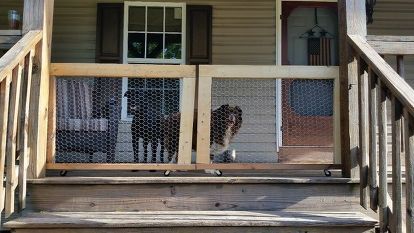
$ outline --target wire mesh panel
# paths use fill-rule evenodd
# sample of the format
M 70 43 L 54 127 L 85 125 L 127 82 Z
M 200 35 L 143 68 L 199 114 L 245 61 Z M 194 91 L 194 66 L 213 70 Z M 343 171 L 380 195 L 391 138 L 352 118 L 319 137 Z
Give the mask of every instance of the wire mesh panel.
M 332 163 L 333 155 L 333 103 L 334 99 L 333 80 L 284 79 L 281 82 L 275 79 L 212 79 L 212 102 L 210 146 L 211 162 L 216 163 L 325 163 Z M 278 88 L 279 83 L 283 84 Z
M 118 78 L 58 78 L 56 86 L 57 91 L 56 102 L 56 151 L 55 162 L 60 163 L 163 163 L 178 162 L 173 155 L 174 151 L 169 148 L 178 148 L 180 127 L 180 105 L 181 83 L 180 79 L 145 79 L 141 78 L 129 79 L 127 88 L 122 89 L 122 79 Z M 171 134 L 175 136 L 165 143 L 165 138 Z M 121 117 L 122 110 L 126 113 L 126 117 Z M 175 118 L 167 124 L 167 119 Z
M 276 131 L 276 80 L 252 79 L 213 79 L 212 88 L 211 142 L 210 151 L 213 163 L 273 163 L 278 161 L 276 142 L 277 144 Z

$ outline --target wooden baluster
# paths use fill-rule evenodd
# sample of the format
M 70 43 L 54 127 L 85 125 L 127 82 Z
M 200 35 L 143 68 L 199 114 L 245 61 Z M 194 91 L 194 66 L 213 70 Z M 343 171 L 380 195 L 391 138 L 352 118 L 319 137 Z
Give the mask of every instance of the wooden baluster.
M 402 112 L 402 108 L 401 104 L 398 99 L 394 96 L 392 96 L 391 110 L 392 112 L 391 116 L 392 118 L 392 203 L 393 201 L 392 220 L 393 226 L 392 232 L 398 233 L 402 233 L 402 214 L 401 210 L 402 198 L 401 167 L 401 132 L 402 124 L 401 126 Z
M 404 113 L 405 143 L 405 166 L 406 188 L 406 233 L 414 233 L 414 218 L 413 214 L 414 202 L 414 187 L 413 183 L 414 179 L 414 125 L 413 127 L 414 120 L 411 116 L 405 108 Z
M 368 77 L 366 71 L 365 73 L 366 65 L 360 57 L 358 60 L 359 72 L 358 87 L 359 120 L 360 124 L 359 133 L 359 137 L 360 169 L 360 205 L 366 209 L 368 208 L 369 191 L 368 188 L 368 172 L 369 140 L 369 124 L 368 101 Z
M 404 56 L 402 55 L 398 55 L 396 56 L 397 66 L 397 73 L 403 78 L 405 78 L 405 71 L 404 60 Z M 404 150 L 404 140 L 405 142 L 403 135 L 404 137 L 404 126 L 402 129 L 401 151 L 403 152 Z M 404 125 L 404 122 L 403 122 L 402 121 L 402 125 Z M 403 120 L 404 121 L 404 118 Z
M 403 78 L 405 78 L 406 75 L 405 74 L 404 56 L 402 55 L 397 55 L 397 73 Z
M 376 88 L 377 82 L 377 76 L 373 71 L 370 66 L 368 70 L 369 80 L 369 87 L 370 93 L 368 97 L 369 99 L 368 103 L 369 107 L 370 120 L 369 129 L 369 138 L 370 142 L 369 147 L 369 177 L 368 182 L 369 180 L 370 196 L 370 208 L 375 211 L 379 210 L 378 209 L 378 195 L 377 172 L 377 121 L 377 86 Z
M 30 153 L 28 145 L 29 135 L 29 131 L 28 127 L 29 123 L 29 112 L 31 91 L 33 63 L 33 59 L 35 55 L 35 51 L 33 48 L 30 53 L 26 59 L 27 68 L 25 70 L 24 75 L 24 79 L 23 81 L 25 85 L 23 85 L 24 89 L 22 90 L 22 94 L 23 102 L 22 100 L 23 120 L 20 129 L 23 135 L 19 164 L 19 174 L 18 178 L 19 188 L 19 211 L 23 210 L 26 206 L 25 204 L 26 198 L 26 183 L 29 154 Z
M 10 86 L 12 74 L 10 73 L 0 84 L 0 180 L 4 180 L 5 161 L 6 155 L 7 128 L 8 122 L 9 107 L 10 91 Z M 2 183 L 0 187 L 0 214 L 4 210 L 5 196 L 5 190 Z
M 378 122 L 379 144 L 379 206 L 379 211 L 380 229 L 380 233 L 387 232 L 388 224 L 388 204 L 387 200 L 388 196 L 387 177 L 387 146 L 388 142 L 387 137 L 387 94 L 385 88 L 380 80 L 378 80 L 377 96 L 378 98 L 377 105 L 378 103 Z
M 18 120 L 19 106 L 21 94 L 21 84 L 24 64 L 23 60 L 13 71 L 12 78 L 10 102 L 9 120 L 7 134 L 6 153 L 7 157 L 6 159 L 7 167 L 6 190 L 6 197 L 5 216 L 8 217 L 14 212 L 15 189 L 17 185 L 17 180 L 15 164 L 16 157 L 17 139 L 17 130 Z

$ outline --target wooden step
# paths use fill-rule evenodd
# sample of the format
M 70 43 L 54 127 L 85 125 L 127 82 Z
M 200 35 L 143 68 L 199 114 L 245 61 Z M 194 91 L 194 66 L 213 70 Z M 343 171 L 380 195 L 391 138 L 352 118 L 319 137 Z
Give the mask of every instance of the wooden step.
M 33 211 L 67 212 L 76 211 L 96 212 L 127 211 L 202 211 L 235 210 L 239 211 L 252 210 L 280 211 L 284 210 L 297 211 L 313 210 L 318 211 L 363 211 L 359 204 L 359 184 L 351 179 L 318 177 L 313 178 L 287 177 L 282 178 L 272 177 L 54 177 L 42 179 L 29 180 L 28 188 L 27 209 Z
M 289 232 L 298 232 L 319 233 L 323 232 L 352 233 L 372 232 L 378 221 L 358 212 L 290 212 L 286 211 L 278 212 L 254 211 L 157 211 L 153 212 L 54 212 L 28 213 L 18 219 L 5 223 L 6 227 L 17 233 L 61 233 L 74 232 L 81 233 L 92 232 L 96 233 L 109 232 L 144 232 L 185 233 L 195 232 L 199 233 L 216 232 L 248 232 L 252 233 Z

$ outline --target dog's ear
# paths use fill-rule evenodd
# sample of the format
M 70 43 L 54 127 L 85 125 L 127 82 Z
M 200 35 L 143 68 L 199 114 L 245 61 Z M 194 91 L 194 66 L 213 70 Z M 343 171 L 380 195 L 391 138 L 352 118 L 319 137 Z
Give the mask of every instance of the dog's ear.
M 221 105 L 219 108 L 220 111 L 224 111 L 229 109 L 230 108 L 229 104 L 223 104 L 225 105 Z

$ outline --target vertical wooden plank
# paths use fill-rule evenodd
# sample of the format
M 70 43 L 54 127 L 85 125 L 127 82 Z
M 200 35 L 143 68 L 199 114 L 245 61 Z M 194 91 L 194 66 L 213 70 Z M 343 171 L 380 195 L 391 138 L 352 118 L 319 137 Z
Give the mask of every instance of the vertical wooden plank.
M 369 81 L 368 79 L 369 85 L 369 99 L 368 101 L 370 118 L 369 129 L 369 138 L 370 142 L 369 147 L 369 178 L 368 183 L 369 181 L 370 197 L 370 208 L 375 211 L 379 210 L 378 209 L 378 199 L 377 168 L 377 142 L 378 144 L 377 137 L 377 87 L 376 89 L 377 81 L 377 77 L 371 68 L 368 69 Z
M 403 78 L 405 78 L 406 74 L 405 73 L 404 56 L 402 55 L 398 55 L 396 56 L 397 62 L 397 73 Z
M 52 76 L 50 76 L 49 95 L 49 112 L 48 119 L 49 117 L 48 124 L 48 129 L 47 156 L 47 163 L 51 163 L 54 162 L 56 149 L 55 151 L 56 145 L 56 112 L 57 108 L 56 101 L 56 77 Z
M 341 164 L 342 160 L 341 153 L 341 125 L 340 114 L 341 116 L 340 109 L 340 82 L 339 77 L 334 79 L 334 133 L 334 159 L 333 157 L 334 164 Z
M 17 129 L 18 121 L 19 105 L 21 94 L 21 83 L 24 64 L 22 61 L 13 71 L 11 88 L 10 103 L 9 120 L 7 132 L 6 154 L 7 156 L 6 160 L 7 166 L 6 191 L 6 199 L 5 214 L 8 218 L 14 211 L 14 207 L 15 189 L 17 185 L 16 173 L 15 164 L 16 157 L 17 139 Z
M 6 153 L 7 130 L 8 121 L 9 107 L 10 93 L 11 73 L 0 83 L 0 180 L 4 180 L 5 163 Z M 4 210 L 5 196 L 5 190 L 2 183 L 0 186 L 0 214 Z
M 211 115 L 211 99 L 212 81 L 212 77 L 202 76 L 202 66 L 200 66 L 200 71 L 198 93 L 198 110 L 197 133 L 197 164 L 210 164 L 210 133 Z
M 401 128 L 402 108 L 401 103 L 397 100 L 395 96 L 392 96 L 391 110 L 392 112 L 391 116 L 392 118 L 392 195 L 393 209 L 392 213 L 393 223 L 393 227 L 392 232 L 398 233 L 402 233 L 402 213 L 401 209 L 402 203 L 402 194 L 401 171 Z
M 405 73 L 404 60 L 404 56 L 402 55 L 398 55 L 396 56 L 397 66 L 397 73 L 403 78 L 405 78 Z M 402 138 L 401 143 L 402 141 L 401 149 L 402 153 L 404 150 L 404 140 L 405 142 L 403 135 L 404 137 L 404 127 L 402 127 Z M 404 119 L 402 119 L 402 125 L 404 125 Z
M 181 113 L 180 128 L 179 145 L 178 160 L 178 164 L 191 164 L 192 152 L 193 127 L 194 115 L 195 88 L 195 81 L 196 83 L 195 76 L 191 78 L 183 78 L 183 95 L 181 105 Z
M 357 105 L 358 97 L 358 91 L 356 87 L 358 73 L 356 60 L 352 57 L 352 53 L 347 40 L 347 34 L 366 36 L 367 32 L 366 25 L 365 1 L 357 0 L 338 0 L 339 25 L 340 75 L 340 111 L 341 115 L 340 119 L 341 123 L 341 149 L 343 172 L 343 176 L 357 178 L 359 177 L 358 159 L 358 149 L 359 139 L 358 124 L 359 126 Z
M 378 80 L 378 86 L 377 90 L 378 102 L 377 100 L 378 108 L 378 121 L 379 143 L 379 210 L 380 232 L 388 232 L 387 228 L 388 226 L 388 204 L 387 197 L 388 199 L 387 166 L 387 147 L 388 141 L 387 136 L 388 132 L 387 127 L 387 96 L 385 88 L 382 84 L 382 82 Z
M 368 208 L 369 193 L 368 184 L 368 167 L 369 145 L 369 132 L 368 91 L 368 75 L 365 70 L 366 66 L 361 58 L 358 58 L 359 77 L 358 82 L 358 90 L 359 120 L 360 124 L 359 129 L 359 149 L 360 159 L 359 163 L 360 169 L 360 205 L 366 209 Z
M 32 49 L 26 61 L 28 63 L 27 68 L 24 73 L 24 82 L 27 84 L 23 86 L 26 88 L 22 90 L 23 106 L 24 111 L 23 116 L 24 116 L 22 125 L 21 130 L 23 130 L 23 139 L 21 149 L 19 164 L 19 174 L 18 178 L 19 188 L 19 210 L 25 209 L 26 205 L 26 183 L 27 173 L 28 161 L 30 150 L 28 142 L 29 138 L 29 131 L 28 127 L 29 121 L 29 112 L 30 104 L 31 88 L 32 78 L 33 64 L 33 60 L 35 53 L 35 49 Z
M 405 108 L 404 113 L 405 143 L 405 163 L 406 195 L 406 209 L 405 213 L 406 217 L 406 233 L 414 233 L 414 217 L 413 213 L 414 205 L 414 187 L 413 183 L 414 179 L 414 129 L 413 124 L 414 120 Z
M 24 9 L 23 32 L 25 33 L 31 30 L 43 30 L 43 37 L 39 63 L 40 65 L 39 93 L 48 93 L 49 89 L 49 70 L 51 54 L 52 29 L 53 19 L 54 0 L 24 0 Z M 32 126 L 30 130 L 30 145 L 35 145 L 30 156 L 30 165 L 28 175 L 31 178 L 37 178 L 45 176 L 47 144 L 47 136 L 48 118 L 48 95 L 38 95 L 33 101 L 36 105 L 33 109 L 37 112 L 30 124 Z

